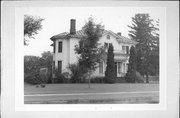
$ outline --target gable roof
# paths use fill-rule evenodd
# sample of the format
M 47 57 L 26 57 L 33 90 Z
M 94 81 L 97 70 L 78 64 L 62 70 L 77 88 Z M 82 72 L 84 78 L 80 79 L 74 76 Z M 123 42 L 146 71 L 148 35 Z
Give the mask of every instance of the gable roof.
M 73 34 L 73 35 L 67 32 L 65 32 L 52 36 L 50 39 L 53 41 L 57 39 L 66 39 L 73 38 L 77 38 L 81 39 L 82 38 L 86 35 L 85 34 L 83 30 L 80 30 L 75 33 L 77 34 Z M 123 36 L 119 35 L 115 33 L 110 30 L 103 30 L 103 31 L 102 35 L 109 34 L 113 35 L 117 40 L 119 43 L 135 44 L 137 44 L 137 42 L 135 42 L 135 41 Z

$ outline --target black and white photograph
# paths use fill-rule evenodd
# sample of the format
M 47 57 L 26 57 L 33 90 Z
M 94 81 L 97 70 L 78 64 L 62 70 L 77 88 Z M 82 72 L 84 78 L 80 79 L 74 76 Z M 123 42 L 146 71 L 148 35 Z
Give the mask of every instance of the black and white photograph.
M 163 13 L 153 8 L 134 8 L 130 7 L 108 8 L 96 7 L 92 8 L 67 7 L 63 8 L 28 8 L 24 15 L 24 103 L 27 104 L 159 104 L 159 31 L 160 15 Z
M 18 118 L 67 118 L 76 117 L 91 118 L 95 117 L 128 118 L 178 118 L 179 114 L 179 43 L 179 2 L 143 1 L 106 1 L 102 2 L 98 1 L 25 1 L 17 1 L 15 2 L 2 2 L 2 6 L 1 45 L 0 55 L 1 59 L 1 91 L 1 116 L 7 118 L 17 117 Z

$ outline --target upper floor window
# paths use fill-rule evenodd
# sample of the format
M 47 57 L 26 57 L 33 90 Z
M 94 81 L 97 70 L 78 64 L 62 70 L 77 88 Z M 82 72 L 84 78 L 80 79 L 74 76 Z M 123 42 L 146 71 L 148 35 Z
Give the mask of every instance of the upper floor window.
M 104 45 L 107 49 L 109 46 L 110 45 L 112 45 L 112 43 L 106 43 L 105 41 Z
M 110 39 L 110 35 L 107 35 L 107 39 Z
M 125 51 L 126 49 L 126 47 L 124 46 L 122 46 L 122 50 Z
M 58 52 L 60 52 L 61 54 L 62 50 L 62 42 L 59 42 L 58 47 Z
M 127 54 L 129 54 L 130 53 L 129 48 L 129 46 L 122 46 L 122 50 Z

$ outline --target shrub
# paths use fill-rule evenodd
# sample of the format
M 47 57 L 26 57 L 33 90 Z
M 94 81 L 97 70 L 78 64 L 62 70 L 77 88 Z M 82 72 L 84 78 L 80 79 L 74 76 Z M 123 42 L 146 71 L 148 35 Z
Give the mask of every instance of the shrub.
M 70 79 L 72 83 L 82 83 L 86 82 L 85 77 L 86 79 L 86 71 L 85 73 L 86 69 L 87 68 L 85 68 L 82 66 L 81 66 L 77 63 L 73 64 L 70 64 L 68 67 L 70 71 L 70 78 L 72 79 Z
M 138 83 L 144 83 L 144 79 L 142 75 L 138 72 L 136 70 L 136 75 L 135 82 Z
M 137 59 L 136 55 L 136 51 L 133 45 L 130 50 L 130 54 L 128 67 L 127 74 L 126 72 L 125 78 L 128 83 L 135 83 L 136 77 L 136 61 L 137 63 L 136 57 Z
M 108 50 L 107 61 L 107 65 L 105 73 L 105 77 L 104 80 L 105 78 L 105 83 L 115 83 L 115 77 L 116 79 L 115 74 L 115 66 L 114 59 L 114 55 L 113 51 L 114 49 L 112 44 L 110 44 Z
M 93 77 L 92 79 L 91 77 L 91 81 L 90 79 L 91 83 L 104 83 L 104 77 Z
M 55 76 L 56 76 L 54 80 L 54 83 L 69 83 L 69 73 L 65 72 L 66 73 L 60 73 L 57 71 L 56 70 Z
M 24 77 L 24 82 L 31 84 L 34 84 L 32 85 L 37 84 L 41 84 L 41 82 L 40 77 L 38 72 L 34 73 L 33 71 L 33 73 L 25 74 Z
M 116 80 L 115 84 L 116 83 L 127 83 L 127 80 L 126 82 L 125 77 L 117 77 Z

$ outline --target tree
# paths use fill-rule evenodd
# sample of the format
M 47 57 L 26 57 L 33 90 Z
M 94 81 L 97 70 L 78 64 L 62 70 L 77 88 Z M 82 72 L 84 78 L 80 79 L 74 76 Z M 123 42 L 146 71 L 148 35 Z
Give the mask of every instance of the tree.
M 114 52 L 113 46 L 114 45 L 110 44 L 108 50 L 107 61 L 107 65 L 105 73 L 105 82 L 108 83 L 114 83 L 115 81 L 115 77 L 116 79 L 115 74 L 115 65 L 114 58 L 114 54 L 113 50 Z
M 49 75 L 48 79 L 48 83 L 51 83 L 52 71 L 53 56 L 53 53 L 49 51 L 45 51 L 41 54 L 41 58 L 39 59 L 39 63 L 41 67 L 44 67 L 48 69 L 48 77 Z
M 130 83 L 135 83 L 136 79 L 136 57 L 137 59 L 136 54 L 135 48 L 133 45 L 130 50 L 130 55 L 129 59 L 128 70 L 125 77 L 126 81 Z
M 98 62 L 100 62 L 99 53 L 98 44 L 99 38 L 102 34 L 103 28 L 100 24 L 97 24 L 95 23 L 93 18 L 91 16 L 88 20 L 88 21 L 82 29 L 85 35 L 79 42 L 79 46 L 78 44 L 75 49 L 76 53 L 80 55 L 79 58 L 78 62 L 80 67 L 82 66 L 85 69 L 84 74 L 87 74 L 89 77 L 89 84 L 90 82 L 90 75 L 97 67 Z
M 43 82 L 44 81 L 43 79 L 45 78 L 41 78 L 40 73 L 40 69 L 43 68 L 47 68 L 48 70 L 48 74 L 46 75 L 48 79 L 48 83 L 52 82 L 51 81 L 52 67 L 52 65 L 53 57 L 51 52 L 49 51 L 45 52 L 43 52 L 41 57 L 35 56 L 24 56 L 24 73 L 25 81 L 29 83 L 36 84 Z
M 131 28 L 131 31 L 129 31 L 129 36 L 139 44 L 136 45 L 137 57 L 137 71 L 140 72 L 141 75 L 146 75 L 146 82 L 149 83 L 149 81 L 148 77 L 152 68 L 148 68 L 150 67 L 154 67 L 150 60 L 151 55 L 155 52 L 152 51 L 156 48 L 159 48 L 157 38 L 155 38 L 155 36 L 157 29 L 154 25 L 153 23 L 153 19 L 150 18 L 149 14 L 136 14 L 135 17 L 132 18 L 133 24 L 132 22 L 132 26 L 127 26 Z
M 38 31 L 42 29 L 42 24 L 41 24 L 44 19 L 42 19 L 42 18 L 29 15 L 24 15 L 24 45 L 27 45 L 28 39 L 27 41 L 27 36 L 29 38 L 33 38 L 34 40 L 34 35 L 38 34 Z

